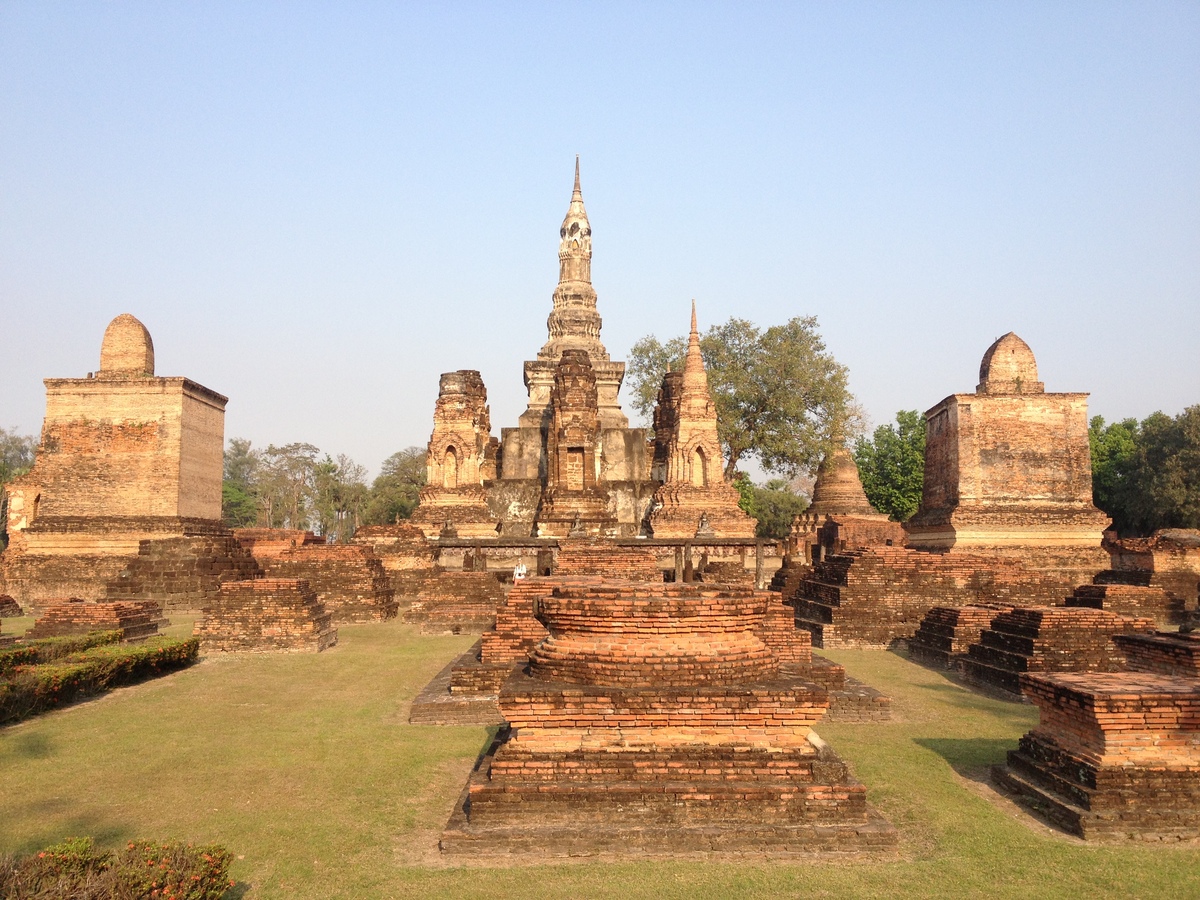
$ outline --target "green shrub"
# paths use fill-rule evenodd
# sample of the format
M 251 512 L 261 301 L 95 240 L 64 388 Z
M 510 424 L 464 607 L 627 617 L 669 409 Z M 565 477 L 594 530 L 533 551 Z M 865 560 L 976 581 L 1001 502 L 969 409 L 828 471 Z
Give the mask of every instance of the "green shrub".
M 117 686 L 156 676 L 188 665 L 198 657 L 199 639 L 174 640 L 158 637 L 139 645 L 105 644 L 64 656 L 55 662 L 13 666 L 0 682 L 0 723 L 14 721 L 84 696 L 103 692 Z
M 0 895 L 9 900 L 181 900 L 219 900 L 233 883 L 227 876 L 232 854 L 218 845 L 194 847 L 176 842 L 133 841 L 117 852 L 96 852 L 91 838 L 73 838 L 26 857 L 0 859 Z
M 96 647 L 117 644 L 121 641 L 123 633 L 119 629 L 108 631 L 96 631 L 83 635 L 52 637 L 33 640 L 0 652 L 0 677 L 17 666 L 51 662 Z

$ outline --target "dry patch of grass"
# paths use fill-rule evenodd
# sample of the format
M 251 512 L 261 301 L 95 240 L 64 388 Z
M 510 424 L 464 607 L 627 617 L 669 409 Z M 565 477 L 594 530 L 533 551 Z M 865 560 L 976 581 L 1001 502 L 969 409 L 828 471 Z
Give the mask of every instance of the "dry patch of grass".
M 105 847 L 142 836 L 224 844 L 237 856 L 232 875 L 251 886 L 247 896 L 311 898 L 516 897 L 859 897 L 864 896 L 1139 897 L 1200 895 L 1200 847 L 1091 847 L 1027 825 L 1022 814 L 993 800 L 971 780 L 1002 756 L 1036 720 L 1033 708 L 975 696 L 939 675 L 886 652 L 831 653 L 860 679 L 893 695 L 900 717 L 885 725 L 827 725 L 818 729 L 868 784 L 872 802 L 901 829 L 901 853 L 886 860 L 793 862 L 712 860 L 592 861 L 486 869 L 449 865 L 436 854 L 436 839 L 489 732 L 483 727 L 408 726 L 399 714 L 431 677 L 473 641 L 473 636 L 426 636 L 396 623 L 341 627 L 338 647 L 321 654 L 213 656 L 182 672 L 0 730 L 0 852 L 26 852 L 73 835 L 92 835 Z

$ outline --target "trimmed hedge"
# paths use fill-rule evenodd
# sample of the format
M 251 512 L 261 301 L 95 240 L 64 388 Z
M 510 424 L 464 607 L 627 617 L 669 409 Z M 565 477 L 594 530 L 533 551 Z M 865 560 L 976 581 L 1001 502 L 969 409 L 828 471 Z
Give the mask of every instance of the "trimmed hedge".
M 159 637 L 137 645 L 103 644 L 78 652 L 68 653 L 51 662 L 28 665 L 15 665 L 0 680 L 0 723 L 12 722 L 81 697 L 104 692 L 114 687 L 153 677 L 187 666 L 196 660 L 199 650 L 199 639 L 172 640 Z
M 52 637 L 37 639 L 6 650 L 0 650 L 0 677 L 17 666 L 51 662 L 95 647 L 120 643 L 123 633 L 120 629 L 108 631 L 96 631 L 83 635 Z
M 0 895 L 8 900 L 173 900 L 219 900 L 234 883 L 227 875 L 232 855 L 220 845 L 194 847 L 176 842 L 133 841 L 117 852 L 96 852 L 91 838 L 74 838 L 22 858 L 0 858 Z

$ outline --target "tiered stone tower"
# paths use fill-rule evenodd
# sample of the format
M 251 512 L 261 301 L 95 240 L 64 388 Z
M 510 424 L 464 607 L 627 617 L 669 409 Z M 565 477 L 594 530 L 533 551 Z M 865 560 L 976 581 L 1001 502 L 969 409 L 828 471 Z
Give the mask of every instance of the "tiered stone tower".
M 547 436 L 548 469 L 545 490 L 537 517 L 538 537 L 578 537 L 602 535 L 616 529 L 616 520 L 609 510 L 609 495 L 599 477 L 599 461 L 597 457 L 600 431 L 596 377 L 587 352 L 569 348 L 563 352 L 557 367 L 551 395 L 551 418 Z
M 200 536 L 219 545 L 205 548 L 206 558 L 237 556 L 230 534 L 220 525 L 223 458 L 223 417 L 227 398 L 186 378 L 155 376 L 154 346 L 148 330 L 133 315 L 122 314 L 109 323 L 102 342 L 99 371 L 84 378 L 46 378 L 47 406 L 36 463 L 29 473 L 9 485 L 8 529 L 11 541 L 0 566 L 8 592 L 24 605 L 40 606 L 43 600 L 75 596 L 93 600 L 105 595 L 105 586 L 138 554 L 140 542 Z M 234 577 L 245 577 L 243 559 L 224 567 Z
M 700 345 L 695 306 L 693 301 L 688 348 L 683 372 L 667 372 L 661 387 L 655 412 L 655 445 L 652 476 L 663 483 L 655 492 L 650 521 L 654 536 L 665 538 L 702 536 L 753 538 L 756 522 L 738 507 L 739 492 L 723 478 L 723 457 L 717 431 L 717 412 L 710 393 Z
M 577 159 L 574 186 L 569 207 L 560 230 L 559 280 L 548 321 L 548 338 L 535 359 L 524 363 L 524 377 L 529 403 L 516 428 L 502 428 L 499 479 L 488 489 L 492 509 L 501 512 L 503 534 L 525 536 L 559 532 L 560 526 L 549 524 L 542 530 L 538 509 L 558 515 L 556 503 L 547 503 L 550 477 L 558 478 L 550 451 L 555 411 L 553 400 L 560 360 L 572 351 L 572 368 L 580 365 L 579 353 L 585 354 L 594 384 L 595 433 L 592 439 L 596 489 L 608 491 L 607 508 L 621 535 L 636 535 L 649 505 L 654 486 L 649 477 L 647 431 L 631 428 L 617 400 L 626 365 L 611 360 L 600 338 L 601 318 L 597 310 L 597 296 L 591 280 L 592 233 L 581 194 Z
M 582 197 L 577 156 L 573 192 L 568 211 L 561 227 L 559 255 L 560 273 L 559 282 L 553 296 L 553 308 L 547 321 L 548 339 L 539 352 L 537 359 L 524 363 L 524 376 L 529 395 L 528 410 L 521 416 L 520 425 L 541 427 L 550 413 L 550 396 L 558 361 L 565 350 L 583 350 L 588 354 L 595 372 L 597 391 L 597 406 L 601 425 L 606 428 L 627 428 L 629 423 L 618 402 L 618 395 L 625 373 L 625 363 L 612 361 L 600 338 L 602 320 L 597 309 L 597 295 L 591 281 L 592 233 Z
M 1038 377 L 1036 361 L 1028 345 L 1012 332 L 998 339 L 984 354 L 976 393 L 951 395 L 928 411 L 924 488 L 921 510 L 906 524 L 909 547 L 931 550 L 967 550 L 1015 557 L 1035 569 L 1059 571 L 1076 583 L 1087 582 L 1109 562 L 1100 544 L 1109 519 L 1093 505 L 1086 393 L 1047 393 Z
M 488 509 L 483 482 L 496 479 L 497 440 L 490 435 L 490 416 L 486 389 L 478 371 L 458 370 L 441 376 L 434 416 L 434 428 L 427 450 L 427 483 L 420 493 L 420 503 L 411 520 L 431 538 L 438 537 L 448 522 L 459 537 L 494 537 L 497 532 L 497 520 Z

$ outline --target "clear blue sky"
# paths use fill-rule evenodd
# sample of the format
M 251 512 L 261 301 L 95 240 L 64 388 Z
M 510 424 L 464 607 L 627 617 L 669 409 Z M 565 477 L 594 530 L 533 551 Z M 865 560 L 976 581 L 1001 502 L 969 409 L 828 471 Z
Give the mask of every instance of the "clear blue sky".
M 477 367 L 489 388 L 495 434 L 525 408 L 520 366 L 542 345 L 557 274 L 557 231 L 569 199 L 574 154 L 581 153 L 584 195 L 594 231 L 594 275 L 609 353 L 622 359 L 639 336 L 682 333 L 695 297 L 703 326 L 737 315 L 764 325 L 811 313 L 875 424 L 975 387 L 980 357 L 993 339 L 1012 329 L 1032 345 L 1048 390 L 1091 391 L 1091 410 L 1111 419 L 1183 410 L 1200 396 L 1200 3 L 400 4 L 396 3 L 0 3 L 0 424 L 36 434 L 44 408 L 43 377 L 81 376 L 96 368 L 104 325 L 121 311 L 136 314 L 153 333 L 160 375 L 185 375 L 230 396 L 225 433 L 261 444 L 304 440 L 375 469 L 390 452 L 428 440 L 439 372 Z

